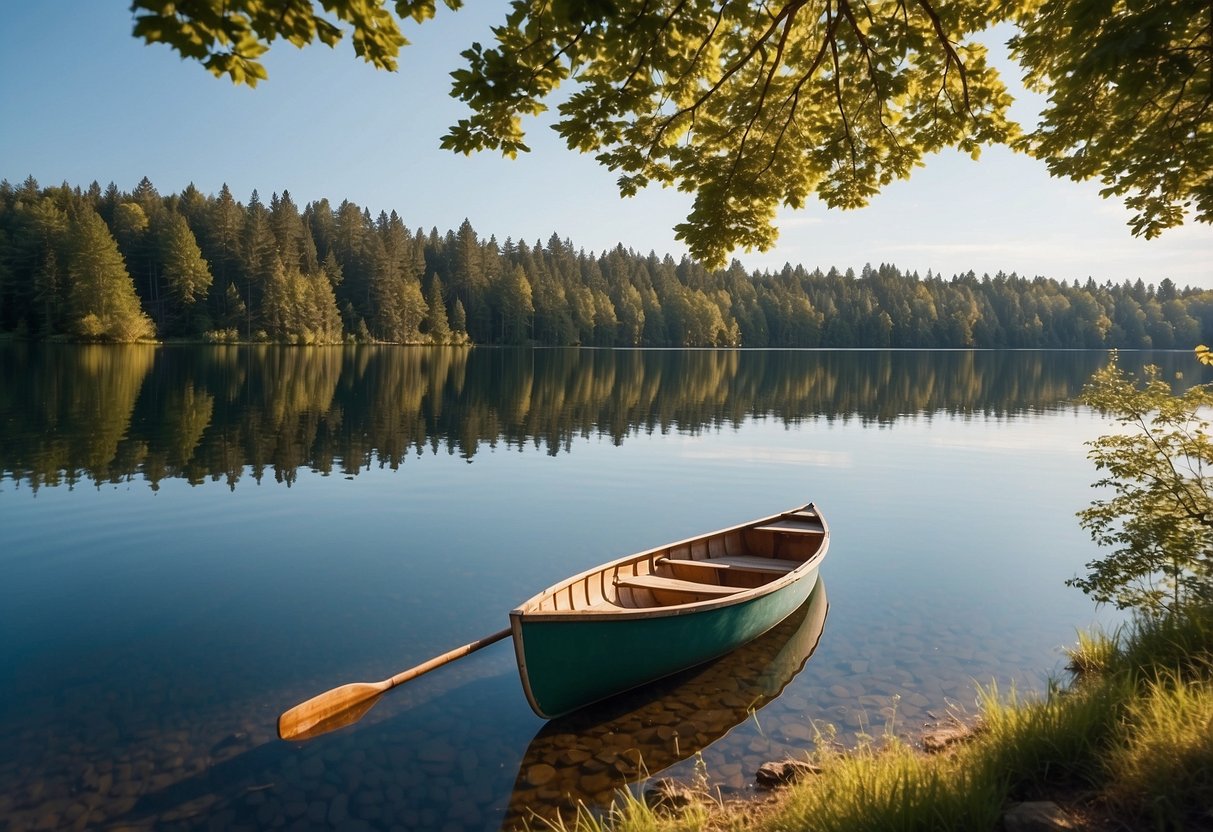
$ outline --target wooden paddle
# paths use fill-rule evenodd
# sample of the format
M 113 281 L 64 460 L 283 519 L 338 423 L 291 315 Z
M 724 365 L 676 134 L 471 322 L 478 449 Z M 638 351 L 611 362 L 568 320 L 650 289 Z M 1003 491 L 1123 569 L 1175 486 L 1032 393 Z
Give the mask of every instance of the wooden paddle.
M 361 718 L 375 703 L 380 695 L 390 689 L 505 638 L 511 635 L 511 629 L 507 628 L 493 634 L 454 649 L 384 680 L 373 683 L 350 683 L 322 693 L 284 712 L 278 720 L 278 733 L 282 740 L 304 740 L 350 724 Z

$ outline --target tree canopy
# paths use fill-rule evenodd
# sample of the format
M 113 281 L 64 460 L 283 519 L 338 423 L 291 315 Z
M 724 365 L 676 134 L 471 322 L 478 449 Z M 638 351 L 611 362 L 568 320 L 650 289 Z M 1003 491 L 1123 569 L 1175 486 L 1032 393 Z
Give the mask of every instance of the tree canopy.
M 1207 0 L 1161 0 L 1143 4 L 1108 0 L 1069 2 L 1036 0 L 1015 18 L 1021 30 L 1011 41 L 1012 53 L 1025 68 L 1028 85 L 1049 96 L 1040 126 L 1017 145 L 1045 161 L 1053 174 L 1080 180 L 1098 177 L 1104 184 L 1103 195 L 1122 197 L 1135 214 L 1130 223 L 1134 234 L 1152 238 L 1167 228 L 1183 224 L 1185 210 L 1191 209 L 1197 222 L 1213 222 L 1213 59 L 1213 14 Z
M 589 153 L 616 172 L 625 197 L 652 182 L 695 193 L 691 215 L 675 229 L 695 257 L 719 267 L 735 247 L 767 249 L 778 237 L 773 218 L 779 205 L 801 208 L 812 194 L 832 207 L 861 207 L 887 183 L 908 177 L 926 154 L 954 146 L 977 157 L 983 144 L 1009 143 L 1044 160 L 1055 175 L 1102 180 L 1105 196 L 1121 196 L 1133 211 L 1132 233 L 1151 237 L 1182 222 L 1190 209 L 1199 222 L 1213 222 L 1213 131 L 1208 114 L 1213 97 L 1213 33 L 1205 0 L 1129 4 L 1125 0 L 996 2 L 980 0 L 790 0 L 773 4 L 723 0 L 513 0 L 490 45 L 474 43 L 463 53 L 467 65 L 453 73 L 452 95 L 467 103 L 472 113 L 449 128 L 442 146 L 463 153 L 492 148 L 510 157 L 527 149 L 521 118 L 547 110 L 546 99 L 564 82 L 576 87 L 561 103 L 555 127 L 571 149 Z M 392 70 L 406 41 L 399 22 L 433 17 L 436 0 L 133 0 L 134 34 L 150 43 L 164 43 L 220 76 L 252 85 L 268 76 L 259 59 L 279 37 L 299 47 L 319 42 L 333 47 L 349 30 L 356 54 L 377 67 Z M 977 35 L 1000 21 L 1019 27 L 1010 44 L 1030 86 L 1050 97 L 1040 125 L 1026 136 L 1007 114 L 1011 99 Z M 443 0 L 453 10 L 463 0 Z

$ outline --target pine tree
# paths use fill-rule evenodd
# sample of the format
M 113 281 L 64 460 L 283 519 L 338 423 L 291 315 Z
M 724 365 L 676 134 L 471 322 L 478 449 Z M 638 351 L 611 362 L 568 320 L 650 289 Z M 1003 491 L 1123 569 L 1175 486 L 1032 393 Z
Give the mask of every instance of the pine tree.
M 126 262 L 137 262 L 143 253 L 143 243 L 149 228 L 149 218 L 140 204 L 132 201 L 121 202 L 115 207 L 111 224 L 112 233 Z
M 468 219 L 465 218 L 455 235 L 453 243 L 447 250 L 448 259 L 447 272 L 451 296 L 461 301 L 470 314 L 473 337 L 479 339 L 487 339 L 488 316 L 487 295 L 488 283 L 484 260 L 484 249 Z
M 342 337 L 342 322 L 330 281 L 323 273 L 300 275 L 303 286 L 303 300 L 305 308 L 305 324 L 310 343 L 326 344 L 339 343 Z
M 47 251 L 42 264 L 35 275 L 34 288 L 34 300 L 37 305 L 40 321 L 40 331 L 45 334 L 64 332 L 64 314 L 67 306 L 65 287 L 67 280 L 61 269 L 55 247 Z
M 370 303 L 371 282 L 367 263 L 365 239 L 372 232 L 364 223 L 363 213 L 357 205 L 347 200 L 342 202 L 336 212 L 331 250 L 342 269 L 343 280 L 335 289 L 339 304 L 343 309 L 348 305 L 358 318 L 366 318 L 371 314 Z M 353 332 L 353 322 L 347 322 Z
M 322 262 L 327 259 L 332 252 L 332 246 L 336 233 L 334 213 L 327 199 L 321 199 L 306 206 L 302 215 L 302 221 L 316 250 L 317 259 Z
M 163 200 L 149 178 L 145 176 L 140 181 L 132 194 L 132 199 L 142 207 L 149 220 L 154 219 L 159 212 L 164 209 Z
M 176 212 L 181 214 L 186 220 L 195 237 L 199 239 L 209 220 L 210 205 L 208 199 L 199 190 L 191 181 L 176 200 Z
M 266 310 L 264 296 L 270 283 L 280 279 L 283 269 L 269 221 L 269 213 L 254 190 L 250 198 L 244 231 L 242 253 L 242 268 L 245 278 L 244 294 L 246 307 L 246 335 L 251 338 L 257 329 L 264 329 L 267 319 L 280 317 L 281 310 Z
M 508 344 L 523 344 L 527 337 L 531 317 L 534 312 L 531 287 L 521 265 L 516 265 L 507 271 L 501 282 L 499 302 L 502 316 L 501 342 Z
M 297 208 L 288 191 L 284 190 L 281 197 L 274 193 L 270 205 L 270 222 L 276 240 L 278 252 L 286 268 L 295 267 L 305 274 L 309 274 L 318 270 L 318 260 L 315 244 L 307 230 Z
M 70 240 L 70 257 L 67 271 L 70 281 L 70 326 L 78 336 L 126 342 L 153 337 L 154 329 L 150 320 L 142 311 L 130 276 L 126 269 L 117 245 L 101 217 L 90 207 L 81 207 L 72 219 L 69 228 Z
M 15 326 L 21 321 L 44 337 L 64 331 L 67 307 L 67 285 L 63 270 L 67 260 L 67 251 L 69 222 L 67 213 L 51 197 L 35 196 L 19 196 L 13 213 L 12 246 L 6 257 L 9 275 L 1 303 L 7 308 L 6 318 Z
M 334 288 L 340 285 L 344 278 L 342 266 L 338 261 L 334 253 L 329 251 L 320 269 L 330 284 L 330 288 Z
M 127 236 L 125 228 L 122 232 L 115 231 L 119 246 L 144 307 L 156 322 L 162 324 L 166 317 L 165 299 L 162 286 L 162 265 L 159 259 L 160 253 L 157 243 L 157 230 L 163 221 L 166 210 L 163 199 L 147 177 L 143 177 L 136 187 L 129 200 L 119 205 L 115 218 L 117 224 L 127 220 L 124 211 L 134 215 L 130 220 L 137 229 L 141 224 L 142 228 Z M 140 224 L 140 214 L 144 219 Z
M 368 281 L 369 296 L 365 316 L 369 328 L 375 339 L 388 342 L 399 342 L 404 340 L 403 325 L 398 297 L 402 285 L 397 262 L 388 255 L 385 243 L 387 217 L 381 213 L 379 226 L 376 233 L 368 235 L 364 247 L 364 259 Z
M 208 207 L 206 222 L 201 230 L 194 228 L 204 258 L 209 264 L 216 289 L 210 293 L 212 316 L 225 328 L 239 328 L 247 318 L 247 307 L 240 295 L 239 289 L 245 282 L 240 254 L 244 223 L 244 214 L 225 182 L 218 196 Z M 233 298 L 241 300 L 238 305 L 232 305 Z
M 235 338 L 239 330 L 245 323 L 247 316 L 247 310 L 243 299 L 235 284 L 229 282 L 223 292 L 224 296 L 222 308 L 224 312 L 223 317 L 219 319 L 219 325 L 225 330 L 230 330 L 228 338 Z
M 194 235 L 184 217 L 172 211 L 160 225 L 158 242 L 167 292 L 172 303 L 170 318 L 180 332 L 191 332 L 194 321 L 197 302 L 205 297 L 212 284 L 212 277 L 209 267 L 202 257 Z
M 107 186 L 103 193 L 100 201 L 98 205 L 94 206 L 105 222 L 112 228 L 115 210 L 121 201 L 121 194 L 115 183 L 111 181 Z
M 447 315 L 447 311 L 443 296 L 443 286 L 439 276 L 435 275 L 432 280 L 428 301 L 428 313 L 426 318 L 427 332 L 432 342 L 436 344 L 451 343 L 451 331 Z
M 417 341 L 421 324 L 427 314 L 427 306 L 417 278 L 413 273 L 415 259 L 413 255 L 413 240 L 394 210 L 390 216 L 381 213 L 374 238 L 369 247 L 373 263 L 373 301 L 378 337 L 388 341 L 408 343 Z

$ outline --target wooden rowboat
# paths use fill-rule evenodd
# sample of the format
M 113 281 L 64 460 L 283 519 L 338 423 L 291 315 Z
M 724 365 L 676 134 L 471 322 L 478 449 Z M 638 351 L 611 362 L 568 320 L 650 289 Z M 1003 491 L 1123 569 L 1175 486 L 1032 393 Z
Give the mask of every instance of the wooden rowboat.
M 285 711 L 277 722 L 281 739 L 304 740 L 351 724 L 364 716 L 384 692 L 508 637 L 513 638 L 522 684 L 530 705 L 540 717 L 551 718 L 726 654 L 771 629 L 804 603 L 816 583 L 817 570 L 828 549 L 829 528 L 813 503 L 793 510 L 625 557 L 572 577 L 541 592 L 510 613 L 510 627 L 454 649 L 378 682 L 355 682 L 333 688 Z
M 817 570 L 829 547 L 829 527 L 813 503 L 803 507 L 624 557 L 566 579 L 536 595 L 510 613 L 512 634 L 521 680 L 529 704 L 540 717 L 551 718 L 721 656 L 765 633 L 803 605 L 816 584 Z

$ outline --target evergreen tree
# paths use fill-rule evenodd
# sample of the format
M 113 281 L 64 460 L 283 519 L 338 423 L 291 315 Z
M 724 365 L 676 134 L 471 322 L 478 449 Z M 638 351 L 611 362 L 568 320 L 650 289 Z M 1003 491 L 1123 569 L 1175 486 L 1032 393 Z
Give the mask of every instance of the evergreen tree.
M 224 297 L 223 307 L 226 316 L 220 320 L 220 326 L 234 335 L 243 326 L 247 316 L 247 309 L 235 283 L 228 283 L 223 293 Z
M 66 277 L 63 273 L 55 247 L 51 247 L 46 253 L 42 263 L 35 274 L 33 299 L 38 313 L 39 331 L 46 334 L 54 334 L 66 331 L 64 317 L 67 307 Z
M 241 253 L 244 225 L 244 213 L 225 182 L 218 196 L 208 207 L 205 225 L 195 231 L 204 259 L 208 261 L 217 291 L 210 292 L 212 316 L 224 328 L 244 328 L 247 321 L 247 305 L 240 295 L 240 289 L 245 283 Z M 233 304 L 234 299 L 240 300 L 238 304 Z
M 366 248 L 366 239 L 373 231 L 373 227 L 365 220 L 363 211 L 354 203 L 344 200 L 337 209 L 333 228 L 334 232 L 330 250 L 341 265 L 343 277 L 341 284 L 336 287 L 336 295 L 342 308 L 348 307 L 355 317 L 355 321 L 346 321 L 351 331 L 357 326 L 356 319 L 366 319 L 372 316 L 371 297 L 372 283 Z
M 153 247 L 150 240 L 150 219 L 140 202 L 129 200 L 118 203 L 114 211 L 112 232 L 138 291 L 148 309 L 154 309 L 157 298 L 155 277 L 156 261 L 152 251 Z
M 329 257 L 336 234 L 334 213 L 327 199 L 321 199 L 306 206 L 302 215 L 302 221 L 315 248 L 318 261 L 323 262 Z
M 451 331 L 447 315 L 447 311 L 443 296 L 443 288 L 440 276 L 436 275 L 432 278 L 428 301 L 428 313 L 426 317 L 426 330 L 432 342 L 438 344 L 451 343 Z
M 154 331 L 150 319 L 141 311 L 132 280 L 126 269 L 117 245 L 101 217 L 90 207 L 80 207 L 69 224 L 70 256 L 67 271 L 70 281 L 70 328 L 78 336 L 126 342 L 153 337 Z
M 305 335 L 309 343 L 331 344 L 340 342 L 343 334 L 341 318 L 331 284 L 323 272 L 309 275 L 301 275 L 306 318 L 305 323 Z
M 168 315 L 162 283 L 162 267 L 158 243 L 159 229 L 163 222 L 166 209 L 164 200 L 147 177 L 143 176 L 128 200 L 119 204 L 115 217 L 115 233 L 120 249 L 145 309 L 156 323 L 162 325 Z
M 280 283 L 284 271 L 270 224 L 268 211 L 260 201 L 258 194 L 254 189 L 247 207 L 241 253 L 242 270 L 245 282 L 243 294 L 246 307 L 245 336 L 252 338 L 256 329 L 263 329 L 270 319 L 280 319 L 282 309 L 266 310 L 263 297 L 273 283 Z M 273 297 L 281 302 L 281 292 L 274 292 Z
M 64 271 L 67 255 L 69 221 L 67 213 L 54 199 L 29 192 L 30 178 L 21 192 L 14 195 L 14 209 L 6 214 L 13 224 L 10 233 L 12 248 L 4 258 L 7 277 L 0 304 L 11 327 L 16 328 L 23 325 L 27 330 L 46 336 L 66 331 L 67 283 Z
M 122 201 L 120 192 L 115 183 L 111 181 L 103 192 L 100 202 L 94 207 L 102 217 L 105 222 L 112 228 L 116 209 L 118 205 Z
M 111 222 L 112 232 L 119 246 L 120 251 L 125 258 L 134 258 L 139 255 L 142 242 L 149 227 L 149 219 L 141 205 L 132 201 L 120 202 L 115 208 Z
M 321 267 L 321 271 L 329 282 L 331 288 L 335 288 L 342 283 L 344 276 L 343 270 L 341 265 L 334 253 L 330 251 L 327 255 Z
M 414 274 L 413 240 L 394 210 L 390 216 L 382 213 L 377 224 L 377 233 L 368 239 L 368 253 L 371 266 L 373 323 L 373 329 L 379 339 L 401 343 L 418 341 L 420 326 L 426 315 L 427 307 L 418 281 Z
M 163 264 L 165 285 L 173 307 L 170 318 L 178 331 L 185 333 L 194 331 L 196 305 L 199 300 L 204 299 L 212 284 L 212 276 L 208 265 L 203 259 L 195 238 L 184 217 L 172 211 L 160 225 L 159 235 L 160 259 Z M 202 323 L 202 329 L 207 328 L 205 319 Z
M 526 341 L 533 311 L 531 287 L 522 266 L 516 265 L 509 271 L 501 283 L 499 300 L 502 324 L 501 342 L 507 344 L 521 344 Z
M 288 191 L 284 190 L 280 198 L 277 194 L 272 195 L 270 206 L 270 222 L 276 242 L 279 255 L 286 268 L 295 267 L 303 273 L 314 273 L 319 267 L 316 245 Z
M 448 287 L 452 297 L 462 302 L 470 314 L 472 330 L 477 338 L 488 340 L 488 317 L 487 298 L 488 282 L 484 265 L 484 248 L 466 217 L 456 232 L 453 244 L 448 247 L 447 267 Z
M 175 211 L 185 218 L 196 239 L 200 237 L 206 227 L 209 220 L 210 205 L 207 197 L 198 190 L 191 181 L 176 200 Z

